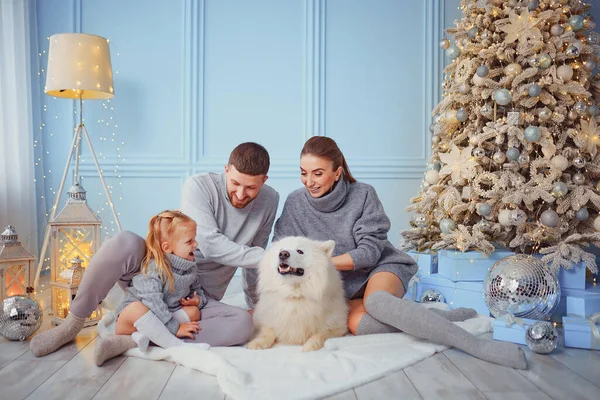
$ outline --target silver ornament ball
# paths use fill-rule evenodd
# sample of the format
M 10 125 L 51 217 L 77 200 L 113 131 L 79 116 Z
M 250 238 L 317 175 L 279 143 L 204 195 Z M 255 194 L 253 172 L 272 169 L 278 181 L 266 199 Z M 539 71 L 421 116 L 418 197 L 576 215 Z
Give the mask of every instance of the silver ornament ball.
M 524 165 L 529 163 L 530 159 L 530 158 L 529 154 L 525 154 L 520 154 L 517 160 L 518 163 Z
M 472 154 L 476 159 L 481 160 L 485 155 L 485 151 L 484 149 L 480 147 L 475 147 L 477 148 L 473 149 Z
M 518 209 L 514 209 L 516 210 L 511 210 L 508 216 L 510 224 L 514 226 L 519 226 L 526 222 L 527 217 L 526 213 L 522 210 Z
M 451 233 L 455 228 L 456 230 L 456 222 L 449 218 L 445 218 L 440 221 L 439 225 L 441 232 L 447 234 Z
M 546 121 L 551 118 L 552 113 L 548 108 L 544 108 L 539 111 L 538 116 L 541 122 L 542 121 Z
M 585 102 L 581 101 L 577 101 L 573 106 L 573 110 L 579 114 L 580 115 L 584 115 L 587 111 L 587 105 Z
M 543 54 L 541 54 L 539 58 L 539 67 L 543 69 L 545 69 L 549 68 L 552 64 L 552 59 L 550 55 L 545 53 Z
M 0 335 L 10 340 L 16 340 L 23 341 L 29 337 L 38 330 L 42 322 L 43 313 L 37 302 L 28 296 L 18 295 L 6 298 L 2 302 L 2 306 L 0 310 Z
M 591 104 L 593 105 L 588 106 L 587 111 L 587 115 L 591 117 L 596 117 L 599 113 L 600 109 L 599 108 L 596 104 Z
M 446 56 L 450 59 L 452 60 L 457 58 L 460 54 L 461 53 L 459 48 L 455 45 L 450 45 L 445 51 Z
M 445 38 L 441 40 L 439 44 L 440 48 L 445 50 L 449 48 L 450 46 L 450 40 L 446 38 Z
M 579 56 L 580 55 L 580 51 L 579 48 L 573 45 L 569 45 L 565 51 L 566 56 L 569 58 L 575 58 Z
M 459 85 L 458 89 L 461 94 L 465 95 L 471 92 L 469 91 L 471 90 L 468 84 L 464 83 L 463 83 Z
M 419 300 L 420 303 L 429 303 L 436 302 L 445 303 L 446 301 L 445 297 L 442 293 L 435 289 L 427 289 L 422 292 L 422 293 Z
M 597 65 L 594 61 L 590 59 L 591 60 L 586 60 L 583 62 L 583 66 L 586 71 L 590 72 L 594 71 Z
M 526 342 L 530 350 L 539 354 L 548 354 L 555 350 L 558 344 L 558 334 L 557 330 L 553 325 L 553 324 L 547 321 L 537 321 L 527 328 L 525 336 Z
M 467 120 L 468 116 L 466 110 L 462 109 L 464 108 L 459 108 L 456 113 L 456 118 L 459 122 L 463 122 Z
M 573 158 L 572 164 L 577 168 L 582 168 L 586 165 L 586 161 L 584 157 L 580 156 L 577 156 Z
M 498 318 L 506 314 L 511 314 L 518 318 L 546 319 L 557 309 L 560 299 L 560 286 L 556 275 L 541 260 L 529 255 L 518 254 L 504 258 L 495 263 L 488 272 L 484 282 L 484 297 L 490 311 L 494 317 Z
M 579 185 L 583 185 L 585 182 L 585 177 L 583 174 L 579 173 L 575 173 L 572 177 L 572 180 L 574 184 Z
M 426 218 L 424 214 L 415 214 L 413 217 L 413 221 L 416 226 L 420 228 L 424 228 L 427 224 Z
M 573 15 L 568 19 L 568 23 L 571 27 L 573 31 L 577 31 L 582 29 L 584 24 L 584 18 L 580 15 Z

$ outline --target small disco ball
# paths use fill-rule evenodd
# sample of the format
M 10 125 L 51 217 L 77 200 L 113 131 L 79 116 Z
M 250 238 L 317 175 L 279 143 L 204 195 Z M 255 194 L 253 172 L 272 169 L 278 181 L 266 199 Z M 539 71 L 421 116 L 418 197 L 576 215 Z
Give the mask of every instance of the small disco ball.
M 557 276 L 552 272 L 546 264 L 532 256 L 519 254 L 503 258 L 495 263 L 489 271 L 484 282 L 484 292 L 485 300 L 490 311 L 494 317 L 498 318 L 506 314 L 511 314 L 516 317 L 543 320 L 548 319 L 558 306 L 560 299 L 560 287 Z
M 10 340 L 16 340 L 23 341 L 38 330 L 42 322 L 43 313 L 38 304 L 35 300 L 27 296 L 20 295 L 16 295 L 7 298 L 2 301 L 2 305 L 0 311 L 0 335 Z
M 422 292 L 419 302 L 423 303 L 438 302 L 445 303 L 446 301 L 444 295 L 437 290 L 435 289 L 427 289 Z
M 553 351 L 558 346 L 558 333 L 555 327 L 550 322 L 544 321 L 538 321 L 529 326 L 526 332 L 526 342 L 529 348 L 536 353 L 543 354 L 547 354 Z

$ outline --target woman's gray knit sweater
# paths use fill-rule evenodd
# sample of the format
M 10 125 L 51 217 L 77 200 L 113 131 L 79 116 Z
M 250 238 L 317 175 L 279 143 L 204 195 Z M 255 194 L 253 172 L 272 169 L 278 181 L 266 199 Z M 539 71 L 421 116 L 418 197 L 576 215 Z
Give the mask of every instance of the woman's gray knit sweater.
M 195 261 L 191 261 L 171 254 L 166 254 L 167 261 L 171 268 L 174 279 L 174 289 L 171 293 L 168 283 L 162 281 L 156 270 L 155 261 L 151 260 L 147 272 L 134 275 L 130 284 L 126 289 L 125 296 L 121 304 L 117 309 L 117 315 L 129 304 L 136 301 L 140 301 L 154 313 L 165 325 L 171 333 L 176 334 L 179 328 L 179 323 L 173 318 L 172 313 L 182 308 L 179 299 L 193 296 L 194 290 L 200 298 L 199 309 L 203 308 L 207 301 L 206 297 L 202 289 Z
M 313 198 L 304 187 L 291 193 L 286 200 L 282 213 L 275 225 L 273 242 L 288 236 L 303 236 L 316 240 L 332 240 L 336 242 L 333 256 L 348 253 L 354 262 L 354 271 L 341 271 L 347 298 L 351 298 L 359 292 L 369 278 L 372 272 L 385 271 L 392 272 L 400 278 L 406 288 L 410 280 L 417 270 L 417 266 L 412 257 L 397 249 L 388 241 L 387 234 L 390 228 L 390 222 L 373 187 L 364 183 L 357 182 L 350 184 L 341 178 L 331 192 L 320 198 Z

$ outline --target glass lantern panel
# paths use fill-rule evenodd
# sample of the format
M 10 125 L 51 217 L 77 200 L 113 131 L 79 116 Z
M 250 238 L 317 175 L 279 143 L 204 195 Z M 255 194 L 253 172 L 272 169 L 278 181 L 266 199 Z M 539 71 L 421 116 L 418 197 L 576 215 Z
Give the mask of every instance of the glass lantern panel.
M 66 318 L 69 312 L 70 308 L 71 294 L 69 289 L 54 286 L 50 286 L 52 287 L 52 309 L 56 317 L 63 319 Z
M 21 264 L 16 265 L 12 265 L 6 268 L 5 279 L 5 292 L 7 296 L 19 295 L 20 294 L 25 294 L 25 267 Z
M 94 227 L 89 227 L 76 226 L 74 227 L 60 227 L 58 230 L 58 249 L 56 281 L 66 281 L 60 278 L 62 272 L 70 267 L 70 260 L 78 256 L 83 260 L 82 267 L 86 268 L 93 254 L 94 245 Z

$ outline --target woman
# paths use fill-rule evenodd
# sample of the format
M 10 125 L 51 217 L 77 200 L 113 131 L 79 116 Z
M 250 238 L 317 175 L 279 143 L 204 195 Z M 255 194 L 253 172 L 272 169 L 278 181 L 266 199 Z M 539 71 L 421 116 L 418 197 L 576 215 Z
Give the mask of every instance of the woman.
M 343 155 L 335 141 L 329 138 L 317 136 L 308 140 L 302 149 L 300 162 L 301 178 L 304 187 L 291 193 L 286 200 L 282 214 L 276 223 L 274 241 L 287 236 L 305 236 L 315 240 L 336 240 L 333 263 L 341 273 L 350 307 L 348 321 L 349 331 L 356 335 L 403 331 L 412 335 L 457 348 L 481 359 L 515 368 L 526 369 L 527 363 L 521 348 L 511 343 L 488 341 L 476 337 L 451 322 L 464 320 L 476 316 L 475 310 L 462 308 L 450 311 L 429 310 L 403 298 L 409 281 L 418 269 L 412 258 L 394 247 L 387 238 L 390 222 L 373 187 L 355 180 L 350 171 Z

